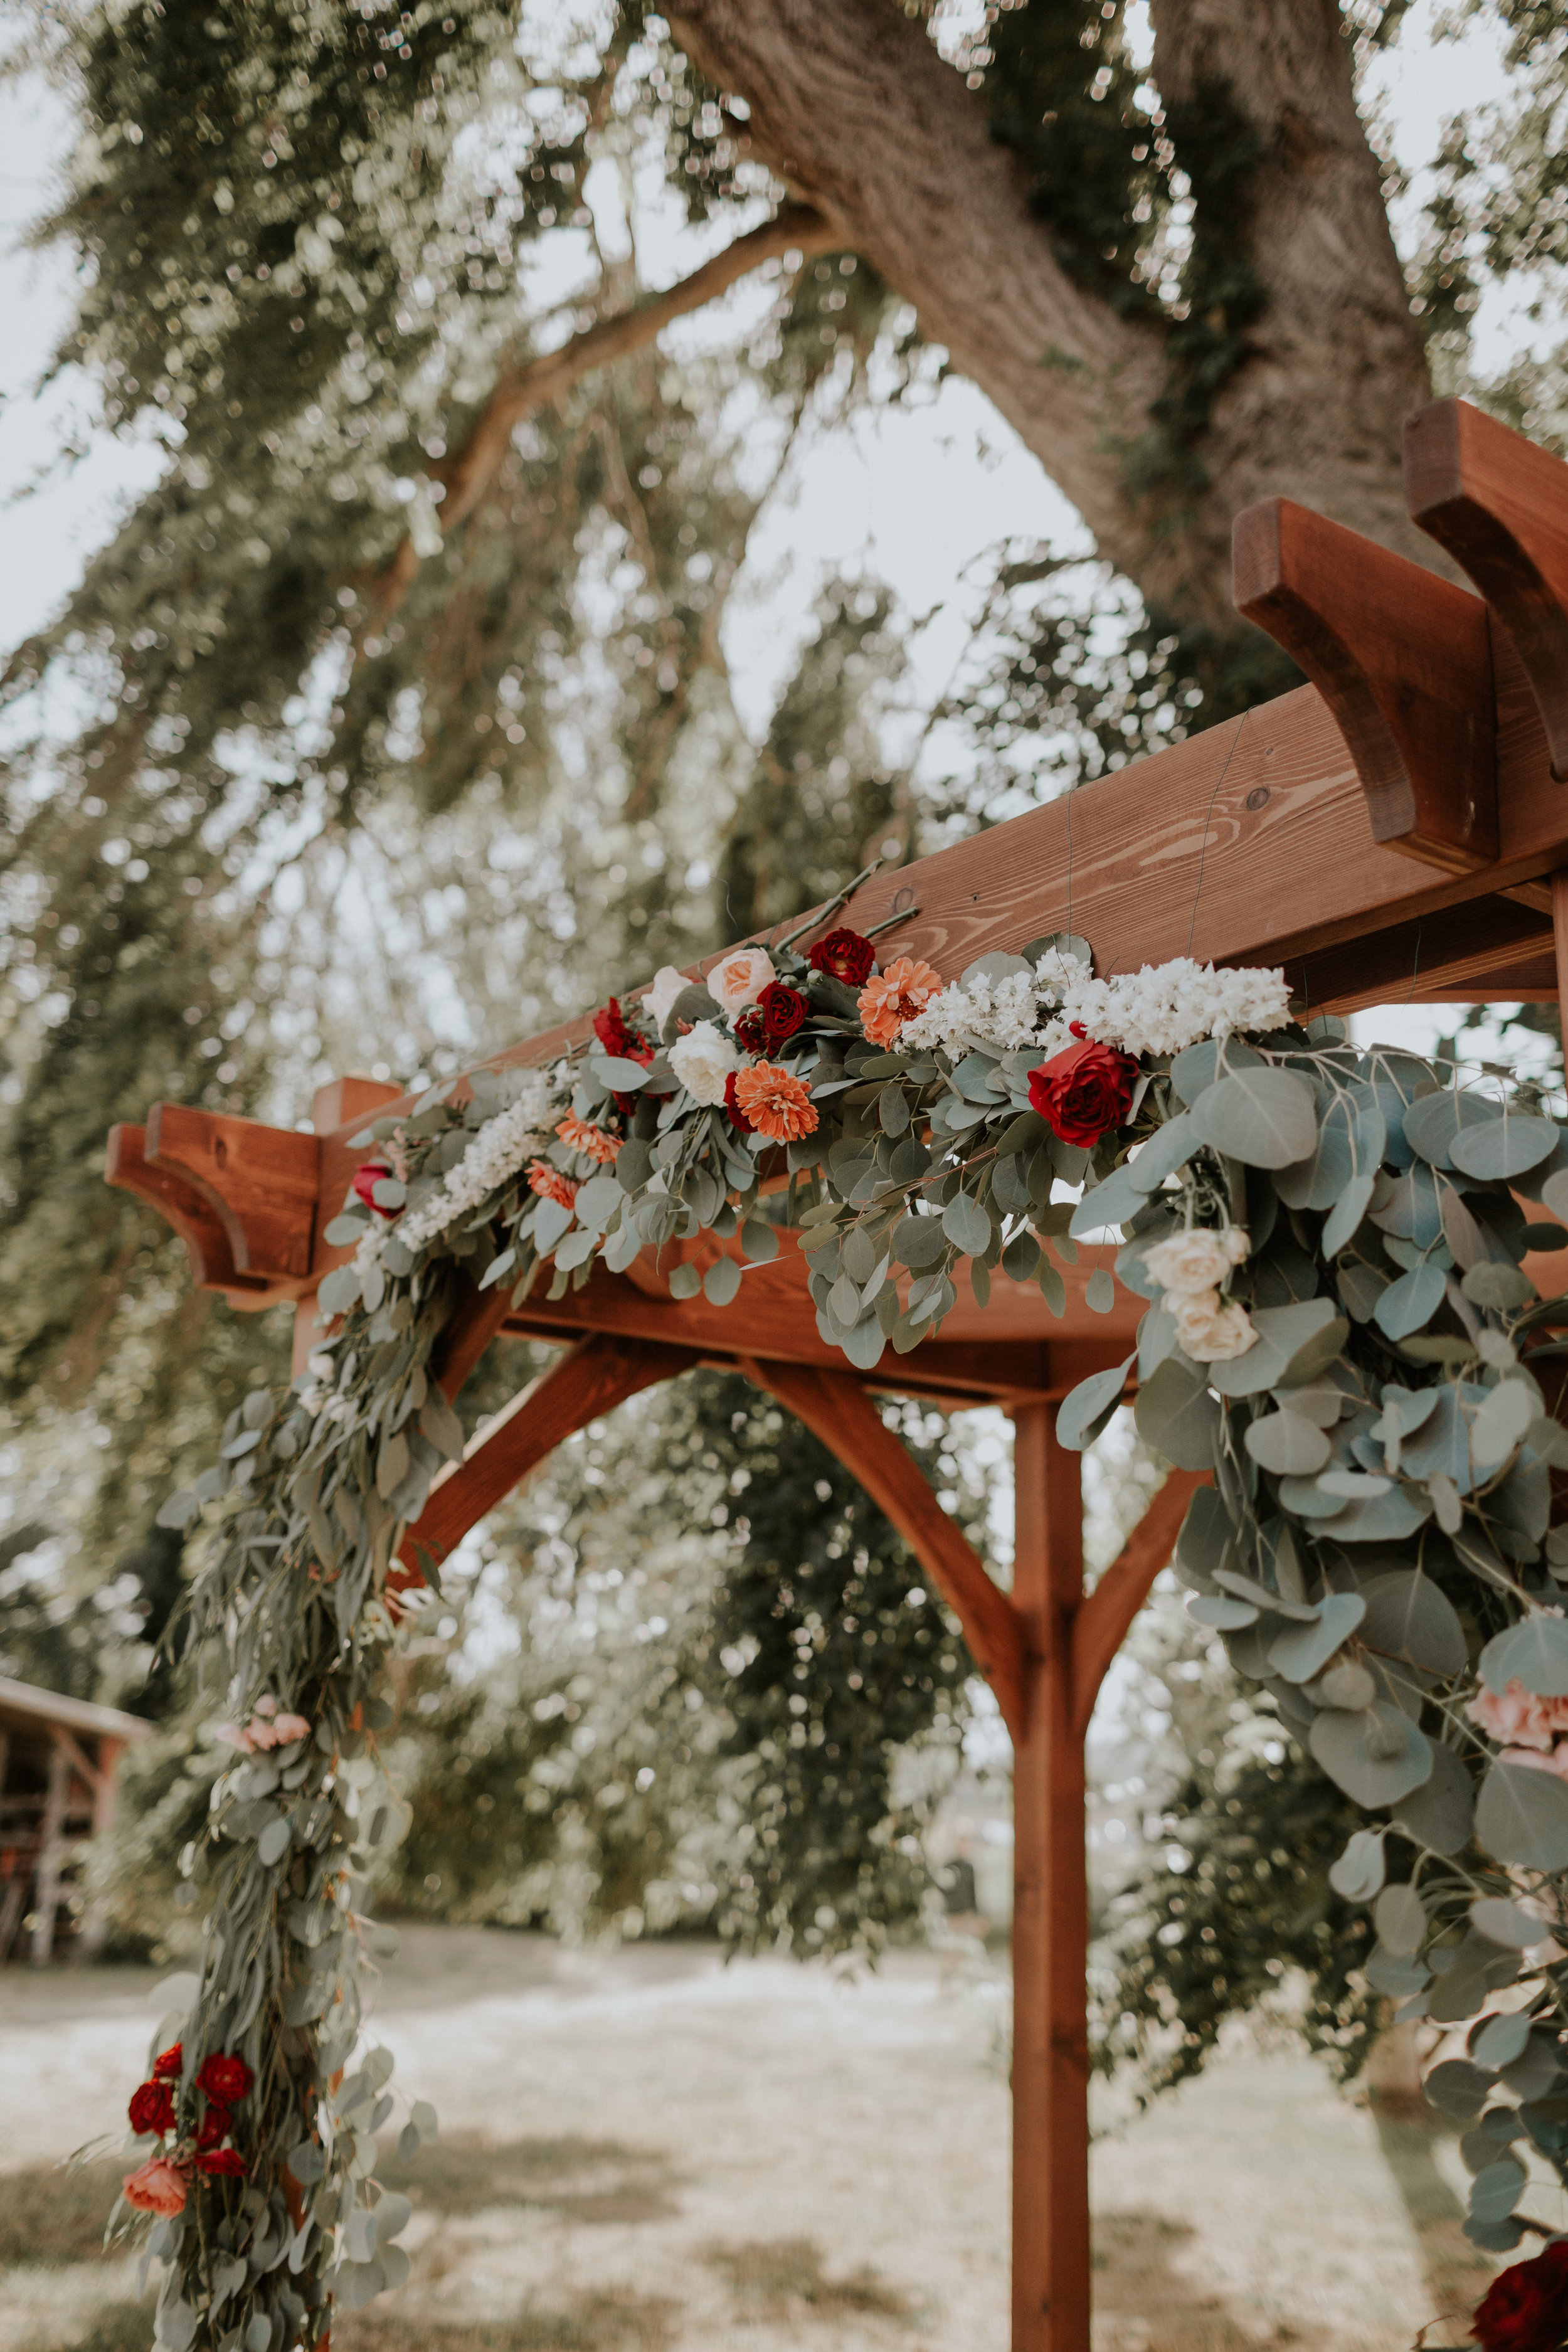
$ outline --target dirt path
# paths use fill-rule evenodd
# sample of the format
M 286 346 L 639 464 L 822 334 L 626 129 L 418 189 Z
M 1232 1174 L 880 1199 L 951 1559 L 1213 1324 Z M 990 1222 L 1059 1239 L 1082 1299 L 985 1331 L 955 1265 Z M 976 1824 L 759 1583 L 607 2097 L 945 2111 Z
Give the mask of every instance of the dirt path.
M 411 2286 L 335 2331 L 333 2352 L 1005 2352 L 1008 2099 L 994 2059 L 994 2011 L 978 1992 L 944 1984 L 926 1956 L 897 1956 L 878 1978 L 849 1986 L 781 1961 L 723 1966 L 707 1947 L 643 1947 L 609 1958 L 564 1954 L 541 1937 L 414 1929 L 381 1988 L 376 2017 L 405 2094 L 437 2103 L 443 2138 L 412 2170 Z M 1096 2147 L 1098 2352 L 1236 2352 L 1301 2343 L 1316 2352 L 1404 2352 L 1420 2324 L 1474 2301 L 1488 2274 L 1458 2235 L 1458 2152 L 1422 2122 L 1392 2123 L 1346 2101 L 1307 2060 L 1241 2053 Z M 151 1971 L 0 1978 L 0 2352 L 80 2344 L 91 2352 L 142 2352 L 148 2320 L 129 2305 L 129 2266 L 89 2261 L 96 2189 L 76 2192 L 47 2167 L 96 2130 L 112 2129 L 146 2051 Z

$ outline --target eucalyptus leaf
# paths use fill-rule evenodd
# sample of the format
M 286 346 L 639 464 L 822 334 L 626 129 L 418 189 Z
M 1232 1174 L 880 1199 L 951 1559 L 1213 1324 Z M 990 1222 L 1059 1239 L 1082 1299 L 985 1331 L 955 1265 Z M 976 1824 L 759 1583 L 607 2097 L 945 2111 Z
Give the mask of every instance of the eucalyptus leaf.
M 1085 1192 L 1074 1210 L 1068 1228 L 1070 1236 L 1081 1239 L 1106 1226 L 1126 1227 L 1144 1206 L 1146 1197 L 1134 1183 L 1132 1167 L 1125 1163 L 1103 1181 Z
M 1518 1904 L 1506 1898 L 1490 1897 L 1473 1900 L 1468 1908 L 1472 1925 L 1489 1940 L 1506 1948 L 1527 1949 L 1540 1943 L 1552 1932 L 1548 1923 L 1522 1909 Z M 1516 2051 L 1495 2062 L 1500 2065 L 1508 2063 L 1520 2053 Z
M 1346 1247 L 1361 1226 L 1373 1199 L 1376 1178 L 1369 1173 L 1351 1177 L 1343 1186 L 1322 1228 L 1320 1245 L 1325 1258 L 1331 1259 Z
M 1505 1108 L 1494 1120 L 1457 1132 L 1448 1147 L 1450 1165 L 1479 1181 L 1505 1181 L 1520 1176 L 1549 1158 L 1556 1148 L 1559 1130 L 1551 1120 L 1513 1112 Z
M 1366 1606 L 1358 1593 L 1330 1593 L 1317 1606 L 1314 1624 L 1290 1624 L 1269 1643 L 1268 1659 L 1273 1669 L 1292 1683 L 1305 1683 L 1317 1675 L 1361 1622 Z
M 1415 1887 L 1406 1882 L 1384 1887 L 1373 1906 L 1373 1924 L 1380 1941 L 1388 1950 L 1405 1958 L 1417 1953 L 1425 1938 L 1427 1923 L 1425 1907 Z
M 1282 1170 L 1306 1159 L 1314 1150 L 1319 1130 L 1311 1090 L 1290 1072 L 1265 1066 L 1239 1070 L 1220 1079 L 1199 1097 L 1190 1111 L 1197 1136 L 1221 1152 L 1249 1166 Z
M 1430 1165 L 1444 1169 L 1454 1166 L 1449 1149 L 1462 1129 L 1477 1129 L 1500 1119 L 1501 1106 L 1484 1097 L 1444 1088 L 1411 1102 L 1403 1114 L 1404 1139 Z
M 986 1211 L 972 1194 L 960 1191 L 947 1205 L 942 1215 L 942 1228 L 947 1239 L 968 1255 L 980 1256 L 990 1245 L 993 1231 L 991 1220 Z
M 716 1260 L 707 1270 L 702 1278 L 702 1290 L 709 1302 L 717 1306 L 724 1306 L 732 1301 L 741 1289 L 742 1278 L 741 1265 L 732 1258 L 724 1256 Z
M 1368 1808 L 1396 1804 L 1431 1777 L 1433 1754 L 1431 1744 L 1400 1709 L 1384 1700 L 1373 1708 L 1359 1712 L 1326 1709 L 1316 1716 L 1308 1739 L 1311 1752 L 1327 1774 L 1356 1802 Z
M 1365 1903 L 1371 1901 L 1384 1884 L 1385 1869 L 1384 1838 L 1382 1830 L 1359 1829 L 1352 1832 L 1344 1849 L 1329 1871 L 1330 1885 L 1347 1901 Z
M 1138 1393 L 1133 1412 L 1139 1435 L 1179 1468 L 1205 1471 L 1213 1465 L 1215 1439 L 1221 1424 L 1221 1412 L 1202 1377 L 1174 1354 L 1162 1362 Z
M 1551 1772 L 1493 1763 L 1482 1785 L 1476 1803 L 1475 1830 L 1479 1843 L 1496 1861 L 1540 1871 L 1559 1871 L 1568 1865 L 1568 1785 Z
M 1277 1411 L 1249 1423 L 1245 1435 L 1246 1449 L 1264 1469 L 1279 1474 L 1312 1475 L 1330 1459 L 1331 1443 L 1326 1433 L 1300 1416 L 1289 1411 Z
M 1526 1691 L 1542 1696 L 1568 1696 L 1568 1619 L 1535 1612 L 1492 1638 L 1482 1649 L 1478 1665 L 1482 1681 L 1490 1691 L 1502 1695 L 1510 1680 L 1519 1679 Z
M 1373 1311 L 1373 1318 L 1392 1339 L 1402 1339 L 1423 1327 L 1444 1303 L 1446 1279 L 1441 1270 L 1428 1260 L 1400 1276 L 1382 1292 Z
M 1058 1408 L 1056 1428 L 1057 1442 L 1070 1450 L 1083 1450 L 1120 1402 L 1134 1360 L 1131 1355 L 1119 1366 L 1092 1375 L 1070 1391 Z
M 1472 1780 L 1463 1761 L 1448 1746 L 1435 1740 L 1431 1745 L 1431 1771 L 1429 1779 L 1394 1804 L 1394 1822 L 1416 1843 L 1442 1855 L 1458 1854 L 1470 1841 L 1475 1800 Z

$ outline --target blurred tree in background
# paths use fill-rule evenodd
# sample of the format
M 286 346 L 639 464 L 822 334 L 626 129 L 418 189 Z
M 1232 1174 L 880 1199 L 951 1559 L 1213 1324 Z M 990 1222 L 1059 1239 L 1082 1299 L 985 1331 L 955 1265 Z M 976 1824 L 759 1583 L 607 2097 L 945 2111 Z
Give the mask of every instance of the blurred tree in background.
M 1289 682 L 1278 650 L 1228 612 L 1229 514 L 1264 490 L 1291 490 L 1422 559 L 1398 496 L 1397 418 L 1431 389 L 1458 389 L 1561 447 L 1564 53 L 1554 10 L 1533 0 L 1469 0 L 1507 43 L 1507 96 L 1451 127 L 1402 259 L 1387 224 L 1401 179 L 1362 85 L 1405 11 L 1371 0 L 1154 0 L 1151 32 L 1113 0 L 927 7 L 888 0 L 696 0 L 659 16 L 627 0 L 133 0 L 58 10 L 14 0 L 15 70 L 52 75 L 80 125 L 58 199 L 35 234 L 77 257 L 78 306 L 57 354 L 100 425 L 163 455 L 64 607 L 4 665 L 0 1337 L 7 1523 L 0 1565 L 0 1669 L 163 1715 L 120 1875 L 152 1922 L 159 1872 L 205 1801 L 189 1672 L 149 1668 L 180 1589 L 179 1547 L 152 1519 L 247 1385 L 282 1374 L 288 1324 L 191 1293 L 178 1244 L 100 1175 L 105 1128 L 163 1097 L 292 1123 L 327 1075 L 373 1064 L 403 1083 L 432 1077 L 828 893 L 870 856 L 917 854 L 1213 721 Z M 415 1907 L 589 1925 L 697 1916 L 743 1939 L 868 1943 L 919 1905 L 918 1833 L 965 1719 L 963 1658 L 898 1542 L 807 1436 L 770 1405 L 701 1374 L 579 1444 L 498 1517 L 450 1633 L 411 1659 L 400 1738 L 420 1817 L 395 1890 Z M 892 404 L 931 401 L 950 368 L 977 382 L 1084 513 L 1097 555 L 1012 542 L 954 590 L 971 642 L 911 755 L 884 750 L 915 624 L 876 579 L 828 579 L 766 727 L 742 726 L 726 667 L 725 614 L 759 520 L 794 466 Z M 1487 288 L 1529 272 L 1532 351 L 1493 383 L 1471 373 L 1468 326 Z M 1167 1757 L 1168 1811 L 1219 1852 L 1225 1776 L 1183 1794 Z M 921 1456 L 979 1527 L 984 1499 L 923 1423 Z M 499 1360 L 473 1382 L 464 1413 L 493 1409 L 510 1382 Z M 1256 1870 L 1207 1924 L 1243 1937 Z M 690 1601 L 647 1612 L 629 1564 Z M 1280 1818 L 1308 1801 L 1285 1749 Z M 649 1526 L 668 1530 L 668 1565 L 646 1566 Z

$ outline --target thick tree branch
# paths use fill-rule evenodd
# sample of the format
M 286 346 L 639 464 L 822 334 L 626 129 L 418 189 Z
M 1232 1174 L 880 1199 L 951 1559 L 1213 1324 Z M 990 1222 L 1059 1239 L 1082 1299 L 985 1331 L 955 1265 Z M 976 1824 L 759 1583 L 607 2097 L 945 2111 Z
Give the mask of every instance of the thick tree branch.
M 507 370 L 499 379 L 458 452 L 426 470 L 445 487 L 446 496 L 437 511 L 442 532 L 447 535 L 472 514 L 503 465 L 516 425 L 569 391 L 585 375 L 649 344 L 671 321 L 707 305 L 768 259 L 796 250 L 807 256 L 836 250 L 844 241 L 837 228 L 808 205 L 784 205 L 773 218 L 737 238 L 688 278 L 616 315 L 596 320 L 551 353 Z M 373 593 L 382 611 L 402 601 L 420 562 L 411 541 L 405 539 Z
M 1183 485 L 1142 494 L 1131 485 L 1135 465 L 1160 445 L 1162 397 L 1172 390 L 1164 322 L 1124 319 L 1065 272 L 1015 161 L 991 140 L 984 108 L 914 22 L 887 0 L 671 0 L 671 29 L 704 73 L 747 101 L 755 149 L 916 307 L 923 331 L 987 393 L 1081 511 L 1107 557 L 1137 583 L 1152 607 L 1231 632 L 1229 530 L 1235 511 L 1266 494 L 1288 494 L 1436 569 L 1444 558 L 1406 520 L 1400 488 L 1400 422 L 1429 392 L 1387 226 L 1377 165 L 1357 116 L 1338 0 L 1155 0 L 1155 79 L 1166 104 L 1228 96 L 1255 139 L 1258 158 L 1221 230 L 1255 267 L 1266 300 L 1242 358 L 1188 448 Z

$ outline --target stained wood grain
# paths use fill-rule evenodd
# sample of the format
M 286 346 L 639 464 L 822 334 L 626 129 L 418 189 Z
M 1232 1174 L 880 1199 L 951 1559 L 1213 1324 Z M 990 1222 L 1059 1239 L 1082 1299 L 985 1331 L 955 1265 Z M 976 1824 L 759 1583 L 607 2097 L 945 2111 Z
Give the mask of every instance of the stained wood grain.
M 316 1137 L 167 1102 L 153 1105 L 147 1122 L 144 1155 L 148 1164 L 183 1179 L 207 1201 L 226 1232 L 236 1268 L 242 1273 L 272 1277 L 280 1293 L 309 1276 L 318 1189 L 319 1148 Z
M 1460 873 L 1492 863 L 1498 846 L 1494 701 L 1486 607 L 1463 589 L 1290 499 L 1269 499 L 1241 512 L 1234 524 L 1235 600 L 1238 610 L 1280 643 L 1323 695 L 1352 754 L 1366 798 L 1373 839 L 1428 864 Z
M 689 1351 L 595 1336 L 581 1342 L 544 1370 L 471 1441 L 461 1464 L 450 1465 L 435 1478 L 422 1517 L 408 1531 L 397 1553 L 403 1570 L 388 1582 L 395 1591 L 424 1580 L 418 1557 L 421 1547 L 440 1564 L 469 1530 L 565 1438 L 637 1391 L 677 1375 L 695 1360 Z
M 1568 466 L 1460 399 L 1432 403 L 1407 420 L 1404 440 L 1406 499 L 1412 518 L 1447 550 L 1471 578 L 1509 633 L 1530 682 L 1549 739 L 1553 773 L 1568 780 Z
M 992 1685 L 1004 1718 L 1016 1739 L 1020 1732 L 1025 1704 L 1022 1631 L 1015 1611 L 956 1524 L 944 1512 L 921 1470 L 883 1421 L 859 1382 L 843 1374 L 819 1371 L 767 1359 L 752 1358 L 742 1367 L 755 1382 L 773 1394 L 839 1458 L 906 1539 L 960 1621 L 974 1663 Z
M 157 1211 L 184 1243 L 195 1285 L 237 1295 L 237 1302 L 254 1307 L 267 1302 L 246 1295 L 269 1291 L 267 1277 L 240 1273 L 236 1267 L 227 1233 L 206 1196 L 174 1169 L 150 1164 L 146 1157 L 144 1127 L 121 1122 L 109 1129 L 104 1181 L 136 1195 Z

